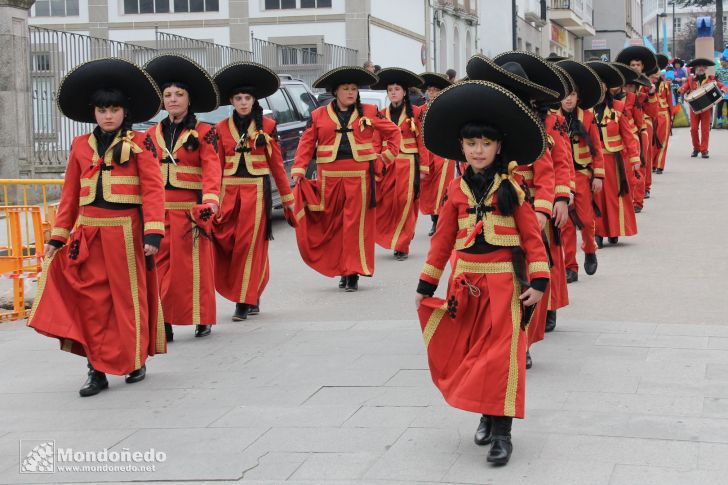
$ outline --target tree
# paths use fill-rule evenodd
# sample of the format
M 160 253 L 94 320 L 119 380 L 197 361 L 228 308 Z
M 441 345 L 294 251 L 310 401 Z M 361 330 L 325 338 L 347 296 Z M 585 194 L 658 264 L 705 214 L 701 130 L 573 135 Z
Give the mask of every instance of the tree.
M 715 6 L 716 15 L 715 16 L 715 24 L 714 37 L 716 50 L 721 51 L 725 48 L 723 32 L 723 0 L 676 0 L 677 4 L 684 7 L 690 6 L 705 7 L 710 7 Z
M 697 30 L 696 21 L 699 14 L 692 14 L 687 22 L 684 22 L 679 34 L 677 34 L 675 45 L 675 50 L 672 54 L 676 57 L 687 60 L 692 60 L 695 56 L 695 40 L 697 36 Z

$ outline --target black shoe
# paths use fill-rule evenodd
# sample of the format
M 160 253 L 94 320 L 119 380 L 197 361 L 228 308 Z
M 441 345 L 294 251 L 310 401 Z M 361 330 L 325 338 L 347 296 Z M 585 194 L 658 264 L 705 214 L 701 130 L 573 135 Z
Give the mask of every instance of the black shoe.
M 211 334 L 211 329 L 212 325 L 201 325 L 197 324 L 195 330 L 195 337 L 203 337 L 207 336 Z
M 494 435 L 493 434 L 491 447 L 487 457 L 487 462 L 497 465 L 506 465 L 512 455 L 513 447 L 510 436 Z
M 555 329 L 556 325 L 556 311 L 550 310 L 548 312 L 547 310 L 547 315 L 545 328 L 545 332 L 551 332 Z
M 144 364 L 142 367 L 132 372 L 125 377 L 125 382 L 128 384 L 139 382 L 145 379 L 146 373 L 146 367 Z
M 528 369 L 532 368 L 533 363 L 532 359 L 530 355 L 530 351 L 527 351 L 526 356 L 526 369 Z
M 644 195 L 644 199 L 649 199 L 650 197 L 650 191 L 646 191 Z
M 597 257 L 595 253 L 585 253 L 585 257 L 584 266 L 585 271 L 588 275 L 592 275 L 596 273 L 598 265 Z
M 407 259 L 408 258 L 408 254 L 400 251 L 394 251 L 394 256 L 395 260 L 399 261 L 403 261 Z
M 642 208 L 638 206 L 635 206 L 634 208 L 634 212 L 637 214 L 641 213 L 642 212 Z
M 575 271 L 571 269 L 567 268 L 566 271 L 566 278 L 567 284 L 573 283 L 578 281 L 578 273 Z
M 693 150 L 692 154 L 691 152 L 691 157 L 694 158 L 696 158 L 698 156 L 699 152 L 698 150 Z
M 486 445 L 491 443 L 492 439 L 491 421 L 491 417 L 487 415 L 482 415 L 479 423 L 478 427 L 474 436 L 474 440 L 475 444 L 481 446 Z
M 87 397 L 95 395 L 108 388 L 108 381 L 105 374 L 94 369 L 89 365 L 88 377 L 82 388 L 78 391 L 81 397 Z
M 248 315 L 258 315 L 260 312 L 259 303 L 254 305 L 249 305 L 249 308 Z
M 603 247 L 603 237 L 601 236 L 595 236 L 595 240 L 597 245 L 599 249 L 602 249 Z
M 430 237 L 434 235 L 436 231 L 436 227 L 437 223 L 433 221 L 431 228 L 428 234 Z
M 618 243 L 619 239 L 618 237 L 609 237 L 608 240 L 610 244 L 614 245 Z
M 358 291 L 358 285 L 359 275 L 354 274 L 356 275 L 353 275 L 347 276 L 346 286 L 345 291 L 348 292 L 354 292 Z
M 656 170 L 656 174 L 663 174 L 664 170 L 665 169 L 659 168 L 657 169 Z M 702 158 L 706 158 L 708 157 L 704 157 Z
M 236 306 L 234 314 L 232 318 L 233 321 L 239 321 L 246 320 L 248 315 L 250 306 L 244 303 L 236 303 Z
M 174 334 L 172 325 L 168 323 L 164 323 L 165 329 L 165 333 L 166 341 L 171 343 L 174 339 Z
M 338 285 L 339 289 L 344 289 L 346 286 L 346 281 L 347 277 L 345 276 L 341 276 Z
M 709 157 L 709 152 L 707 151 L 703 152 L 702 153 L 702 158 L 704 159 L 708 159 Z

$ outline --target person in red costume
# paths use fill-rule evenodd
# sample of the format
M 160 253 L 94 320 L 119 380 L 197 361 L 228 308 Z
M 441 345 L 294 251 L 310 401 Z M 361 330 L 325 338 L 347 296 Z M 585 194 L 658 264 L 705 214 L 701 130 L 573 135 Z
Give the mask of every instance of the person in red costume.
M 525 374 L 528 339 L 526 332 L 534 306 L 541 300 L 548 284 L 550 271 L 539 224 L 515 171 L 518 164 L 531 164 L 546 151 L 547 137 L 543 125 L 531 109 L 505 88 L 489 82 L 471 80 L 459 83 L 444 90 L 431 104 L 424 118 L 424 138 L 428 150 L 446 159 L 465 159 L 468 165 L 463 175 L 451 182 L 419 281 L 415 301 L 427 350 L 430 372 L 434 383 L 451 406 L 482 415 L 473 440 L 479 446 L 491 444 L 486 461 L 496 465 L 507 465 L 512 453 L 511 430 L 513 418 L 523 418 L 525 414 Z M 453 267 L 445 299 L 434 297 L 447 263 L 452 260 Z
M 173 325 L 195 325 L 195 337 L 204 337 L 211 334 L 211 328 L 216 322 L 216 308 L 212 241 L 211 235 L 203 232 L 192 216 L 195 206 L 199 204 L 209 220 L 218 212 L 221 171 L 215 127 L 197 120 L 195 112 L 208 112 L 217 108 L 219 101 L 218 90 L 213 80 L 203 68 L 188 58 L 175 54 L 163 54 L 149 61 L 144 68 L 154 80 L 162 93 L 164 106 L 169 116 L 146 131 L 160 156 L 159 162 L 165 190 L 165 235 L 156 258 L 167 342 L 173 341 Z
M 236 303 L 233 320 L 239 321 L 260 313 L 260 299 L 269 279 L 268 245 L 272 237 L 272 203 L 271 176 L 277 186 L 284 209 L 290 220 L 294 199 L 283 163 L 275 120 L 263 114 L 263 109 L 258 100 L 274 94 L 278 89 L 280 82 L 276 73 L 264 66 L 253 62 L 235 62 L 218 71 L 214 78 L 219 90 L 222 104 L 232 104 L 234 111 L 230 117 L 219 122 L 216 127 L 219 140 L 218 153 L 222 167 L 221 209 L 214 226 L 215 285 L 218 292 L 227 299 Z
M 127 384 L 145 379 L 147 358 L 158 353 L 166 353 L 166 346 L 154 258 L 164 234 L 164 188 L 155 146 L 148 135 L 130 130 L 132 123 L 148 120 L 159 111 L 162 102 L 159 90 L 145 71 L 123 59 L 101 59 L 78 65 L 61 81 L 56 102 L 64 116 L 78 122 L 97 124 L 92 132 L 76 137 L 72 143 L 57 215 L 50 239 L 43 248 L 45 259 L 28 325 L 41 334 L 59 339 L 62 350 L 86 357 L 88 361 L 88 378 L 79 392 L 82 397 L 98 394 L 109 386 L 106 374 L 125 375 Z
M 339 288 L 349 292 L 358 291 L 359 275 L 370 276 L 374 275 L 374 246 L 376 235 L 376 196 L 375 183 L 394 162 L 400 152 L 401 132 L 397 125 L 384 117 L 374 105 L 360 103 L 359 86 L 368 86 L 376 83 L 379 79 L 367 70 L 357 67 L 342 67 L 327 72 L 314 83 L 312 87 L 328 89 L 335 97 L 330 103 L 313 111 L 311 119 L 299 142 L 292 171 L 295 183 L 296 206 L 295 210 L 297 243 L 304 262 L 318 272 L 329 277 L 340 276 Z M 316 158 L 316 180 L 306 179 L 309 163 Z M 379 153 L 376 148 L 377 144 L 383 147 Z

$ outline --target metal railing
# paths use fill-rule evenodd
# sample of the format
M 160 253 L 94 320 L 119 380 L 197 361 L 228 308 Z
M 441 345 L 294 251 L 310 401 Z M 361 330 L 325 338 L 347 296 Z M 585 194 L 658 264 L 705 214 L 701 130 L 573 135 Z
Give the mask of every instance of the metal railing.
M 550 0 L 550 9 L 557 10 L 571 10 L 585 22 L 593 26 L 593 7 L 592 0 Z
M 155 30 L 155 46 L 158 53 L 170 52 L 183 54 L 192 59 L 205 68 L 209 73 L 214 75 L 217 71 L 231 62 L 240 61 L 250 61 L 253 57 L 253 53 L 248 51 L 218 44 L 212 42 L 189 38 L 170 33 Z

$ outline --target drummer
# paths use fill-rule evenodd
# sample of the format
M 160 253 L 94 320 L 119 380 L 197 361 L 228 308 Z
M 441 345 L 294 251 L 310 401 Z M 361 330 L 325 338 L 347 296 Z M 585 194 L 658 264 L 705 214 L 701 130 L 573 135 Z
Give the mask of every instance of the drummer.
M 713 110 L 712 107 L 699 113 L 695 113 L 691 104 L 690 119 L 690 129 L 693 147 L 693 151 L 690 157 L 697 157 L 699 152 L 704 159 L 709 158 L 709 133 Z M 678 91 L 681 94 L 686 95 L 714 81 L 725 94 L 728 90 L 726 86 L 718 81 L 711 75 L 706 74 L 707 68 L 714 65 L 713 61 L 703 58 L 698 58 L 688 63 L 688 67 L 693 68 L 694 72 Z

